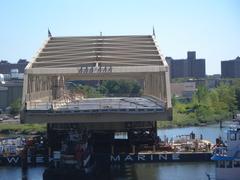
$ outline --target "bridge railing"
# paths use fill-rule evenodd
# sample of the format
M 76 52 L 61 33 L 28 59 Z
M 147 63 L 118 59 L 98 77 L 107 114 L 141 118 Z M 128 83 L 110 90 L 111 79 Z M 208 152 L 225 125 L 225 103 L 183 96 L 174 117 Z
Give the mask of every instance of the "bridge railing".
M 52 108 L 52 103 L 48 102 L 42 102 L 28 101 L 30 102 L 26 102 L 25 105 L 26 110 L 48 110 Z

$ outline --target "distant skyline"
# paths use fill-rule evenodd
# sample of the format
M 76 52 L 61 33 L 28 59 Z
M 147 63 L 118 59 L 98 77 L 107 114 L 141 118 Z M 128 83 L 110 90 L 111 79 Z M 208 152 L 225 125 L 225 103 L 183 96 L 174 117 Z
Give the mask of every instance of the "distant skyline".
M 99 35 L 101 31 L 103 35 L 141 35 L 152 34 L 152 28 L 154 26 L 158 44 L 164 56 L 170 56 L 175 59 L 187 58 L 187 51 L 196 51 L 197 58 L 206 58 L 206 72 L 208 75 L 221 73 L 221 60 L 235 59 L 240 53 L 240 0 L 145 0 L 117 1 L 103 0 L 99 1 L 95 0 L 56 0 L 46 1 L 48 0 L 35 1 L 29 0 L 13 1 L 2 0 L 0 3 L 0 59 L 15 63 L 21 58 L 31 61 L 31 58 L 35 56 L 37 52 L 47 38 L 49 28 L 53 36 L 83 36 L 88 35 L 90 36 Z

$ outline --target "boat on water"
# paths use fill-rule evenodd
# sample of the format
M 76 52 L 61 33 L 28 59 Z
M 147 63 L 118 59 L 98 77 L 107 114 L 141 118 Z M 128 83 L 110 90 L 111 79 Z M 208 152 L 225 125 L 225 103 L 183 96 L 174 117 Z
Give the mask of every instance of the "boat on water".
M 216 179 L 219 180 L 239 180 L 240 178 L 240 128 L 239 124 L 236 126 L 234 126 L 230 128 L 227 132 L 227 140 L 226 145 L 219 144 L 215 149 L 213 155 L 211 159 L 216 162 L 215 175 Z M 240 120 L 237 122 L 240 123 Z
M 94 157 L 100 161 L 107 161 L 111 164 L 153 162 L 187 162 L 210 161 L 212 150 L 211 152 L 212 145 L 210 141 L 205 140 L 201 137 L 197 138 L 193 132 L 189 134 L 185 135 L 180 135 L 175 138 L 168 140 L 167 136 L 162 139 L 158 138 L 150 145 L 146 143 L 136 145 L 132 145 L 127 139 L 115 139 L 113 143 L 109 147 L 111 150 L 107 152 L 103 152 L 95 148 L 101 148 L 95 145 Z M 54 158 L 53 155 L 49 154 L 49 150 L 46 142 L 46 138 L 42 136 L 37 136 L 25 138 L 21 137 L 11 138 L 4 138 L 0 139 L 0 166 L 21 166 L 25 155 L 25 162 L 29 165 L 42 165 L 44 164 L 49 165 Z M 61 165 L 72 164 L 78 166 L 79 162 L 78 157 L 82 156 L 83 150 L 86 145 L 82 144 L 80 148 L 79 141 L 79 134 L 69 135 L 66 141 L 62 141 L 61 148 L 59 152 L 61 159 L 59 161 Z M 89 143 L 87 147 L 87 151 L 91 147 Z M 141 137 L 142 140 L 145 137 Z

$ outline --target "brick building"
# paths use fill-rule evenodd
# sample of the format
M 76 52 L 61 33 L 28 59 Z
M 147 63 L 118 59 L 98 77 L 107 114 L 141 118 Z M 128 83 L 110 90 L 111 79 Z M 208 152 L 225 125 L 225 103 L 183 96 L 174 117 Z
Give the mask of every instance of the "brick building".
M 206 76 L 205 65 L 205 59 L 196 59 L 196 52 L 194 51 L 188 51 L 187 54 L 187 59 L 174 59 L 170 57 L 166 57 L 166 59 L 170 67 L 170 74 L 171 78 L 183 78 L 187 77 L 196 78 L 203 78 Z
M 240 78 L 240 57 L 238 57 L 240 56 L 236 57 L 236 59 L 231 60 L 221 61 L 221 77 L 224 78 Z
M 24 70 L 26 66 L 28 63 L 28 61 L 24 59 L 18 59 L 20 60 L 16 63 L 9 63 L 9 62 L 5 60 L 1 60 L 0 63 L 0 74 L 10 74 L 12 69 L 18 69 L 18 73 L 24 73 Z

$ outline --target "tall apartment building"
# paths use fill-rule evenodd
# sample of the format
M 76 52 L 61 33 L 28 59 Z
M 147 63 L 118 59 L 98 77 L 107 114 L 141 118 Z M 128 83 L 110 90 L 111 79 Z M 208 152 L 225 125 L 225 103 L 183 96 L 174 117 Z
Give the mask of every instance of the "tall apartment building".
M 236 59 L 231 60 L 221 61 L 221 77 L 224 78 L 240 78 L 240 57 L 238 57 L 240 56 L 236 57 Z
M 18 73 L 24 73 L 24 70 L 26 66 L 28 63 L 28 61 L 24 59 L 18 59 L 20 60 L 16 63 L 9 63 L 9 62 L 5 60 L 1 60 L 0 63 L 0 74 L 10 74 L 11 72 L 11 70 L 16 69 L 18 69 Z
M 188 51 L 187 54 L 187 59 L 174 59 L 170 57 L 166 57 L 166 59 L 170 67 L 170 72 L 171 78 L 183 78 L 187 77 L 198 78 L 203 78 L 206 76 L 205 63 L 205 59 L 196 59 L 196 52 L 194 51 Z

